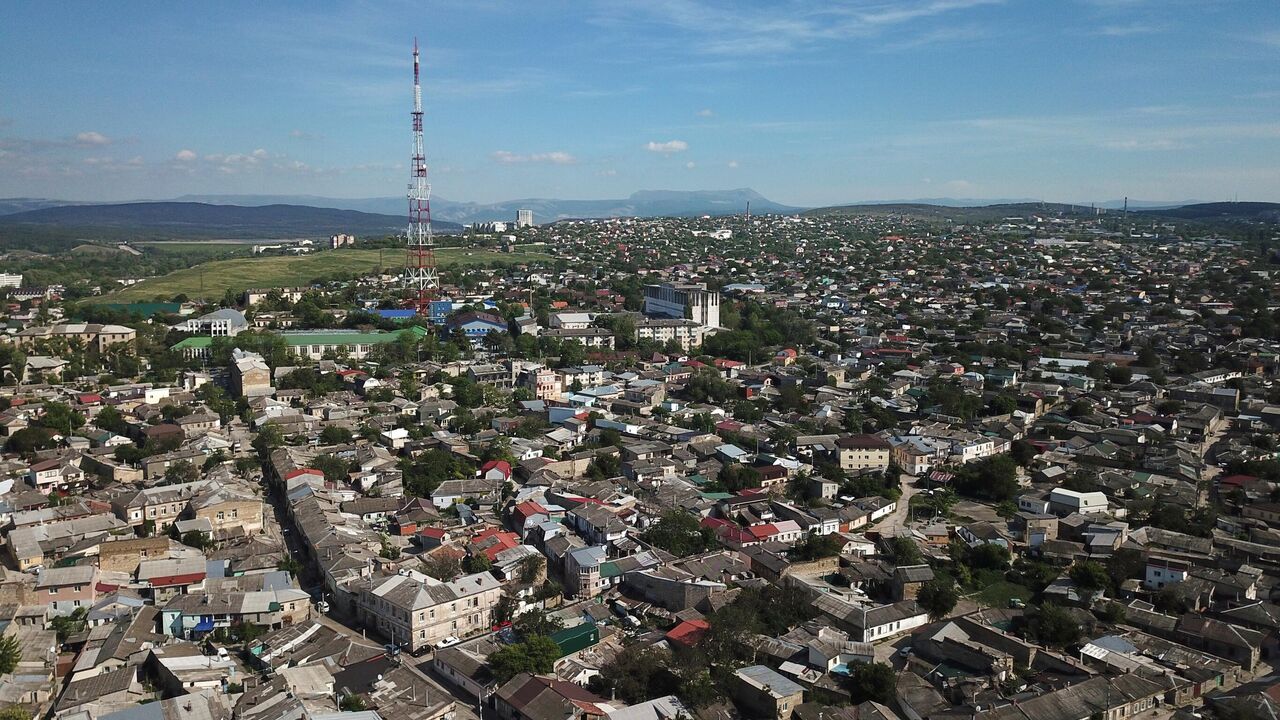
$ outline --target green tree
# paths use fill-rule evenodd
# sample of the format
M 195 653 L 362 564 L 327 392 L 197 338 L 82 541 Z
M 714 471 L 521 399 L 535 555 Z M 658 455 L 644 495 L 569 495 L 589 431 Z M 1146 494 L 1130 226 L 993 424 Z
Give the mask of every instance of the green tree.
M 14 432 L 5 442 L 5 452 L 24 454 L 34 453 L 38 450 L 54 447 L 54 432 L 46 428 L 38 427 L 27 427 Z
M 487 571 L 491 569 L 492 563 L 488 556 L 482 552 L 477 552 L 468 555 L 463 561 L 463 568 L 468 573 L 478 573 Z
M 917 544 L 908 536 L 896 536 L 889 541 L 889 553 L 895 565 L 915 565 L 922 564 L 923 559 Z
M 853 703 L 858 704 L 868 701 L 872 701 L 887 705 L 893 703 L 896 691 L 897 673 L 889 664 L 878 663 L 859 663 L 850 668 L 848 686 Z
M 102 429 L 122 436 L 127 430 L 127 425 L 118 409 L 110 405 L 103 408 L 94 418 L 94 425 Z
M 670 651 L 644 646 L 628 646 L 601 669 L 600 677 L 594 679 L 591 689 L 606 696 L 613 695 L 630 704 L 640 703 L 653 698 L 678 692 L 679 681 L 674 672 L 674 660 Z
M 1002 454 L 989 457 L 964 465 L 956 471 L 953 487 L 962 495 L 997 502 L 1013 499 L 1021 489 L 1017 480 L 1017 464 L 1011 456 Z
M 936 620 L 944 618 L 953 610 L 959 599 L 959 594 L 953 582 L 939 578 L 936 578 L 925 583 L 918 592 L 917 601 L 929 614 L 931 619 Z
M 438 552 L 427 556 L 422 560 L 424 572 L 431 577 L 446 582 L 451 581 L 461 575 L 462 567 L 459 558 L 450 552 Z
M 179 484 L 193 482 L 199 479 L 200 475 L 199 470 L 190 462 L 186 460 L 181 460 L 172 464 L 165 470 L 164 477 L 164 484 Z
M 31 720 L 38 715 L 33 707 L 24 705 L 10 705 L 0 710 L 0 720 Z
M 208 533 L 196 530 L 185 533 L 181 538 L 181 543 L 189 547 L 203 550 L 212 547 L 214 544 Z
M 1026 618 L 1028 639 L 1051 647 L 1064 648 L 1079 642 L 1081 632 L 1080 625 L 1067 610 L 1053 604 L 1045 604 Z
M 730 463 L 721 469 L 716 478 L 716 484 L 730 492 L 736 492 L 744 489 L 760 487 L 761 481 L 759 473 L 752 467 L 738 463 Z
M 678 557 L 683 557 L 704 552 L 709 548 L 714 546 L 715 538 L 714 533 L 708 528 L 701 527 L 698 519 L 689 513 L 677 508 L 666 512 L 642 537 L 647 542 Z
M 520 583 L 527 585 L 536 582 L 539 578 L 543 577 L 546 564 L 545 559 L 539 555 L 531 555 L 518 562 L 518 574 L 517 578 Z
M 555 662 L 560 656 L 560 647 L 547 636 L 534 636 L 520 642 L 505 646 L 490 655 L 487 659 L 490 670 L 501 684 L 521 673 L 544 674 L 552 672 Z
M 332 445 L 349 444 L 353 442 L 354 438 L 353 434 L 350 429 L 337 425 L 328 425 L 320 432 L 320 440 L 323 445 Z
M 21 650 L 17 637 L 10 635 L 6 635 L 0 638 L 0 675 L 5 675 L 13 673 L 21 659 Z
M 268 422 L 259 429 L 251 444 L 253 448 L 263 460 L 267 459 L 272 451 L 284 445 L 284 438 L 277 424 Z
M 967 554 L 968 563 L 974 570 L 1004 570 L 1008 568 L 1012 557 L 1009 549 L 1001 545 L 989 543 L 984 543 L 970 549 Z
M 563 623 L 558 617 L 551 615 L 540 609 L 534 609 L 521 614 L 513 621 L 513 629 L 522 641 L 537 636 L 549 636 L 564 628 Z
M 500 597 L 493 607 L 491 619 L 493 626 L 512 621 L 518 602 L 514 596 L 504 592 Z
M 50 622 L 50 624 L 56 632 L 57 638 L 59 643 L 65 642 L 69 636 L 78 633 L 84 629 L 85 625 L 85 621 L 88 612 L 87 608 L 81 607 L 76 609 L 69 615 L 54 617 Z
M 43 415 L 37 420 L 37 424 L 60 433 L 68 434 L 84 425 L 84 417 L 71 409 L 69 405 L 59 402 L 46 402 L 43 406 Z
M 1110 584 L 1110 578 L 1106 569 L 1102 564 L 1092 561 L 1076 562 L 1069 571 L 1069 577 L 1076 586 L 1087 593 L 1106 589 Z
M 798 561 L 810 561 L 839 555 L 844 545 L 844 540 L 832 535 L 821 535 L 809 533 L 803 541 L 795 545 L 790 554 L 791 558 Z

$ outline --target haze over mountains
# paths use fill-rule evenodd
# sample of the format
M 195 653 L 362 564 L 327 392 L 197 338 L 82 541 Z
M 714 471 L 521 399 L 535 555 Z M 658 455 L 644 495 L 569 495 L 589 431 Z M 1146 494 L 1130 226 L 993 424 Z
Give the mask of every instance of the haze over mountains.
M 168 237 L 215 237 L 252 239 L 306 236 L 325 236 L 337 232 L 371 235 L 393 234 L 404 231 L 404 217 L 338 209 L 291 205 L 268 205 L 251 207 L 184 202 L 144 202 L 106 205 L 75 205 L 47 207 L 0 216 L 0 229 L 34 226 L 93 229 L 136 230 Z M 456 232 L 462 230 L 459 224 L 441 221 L 437 229 L 441 232 Z
M 514 220 L 517 209 L 531 209 L 538 223 L 570 218 L 643 217 L 742 214 L 750 201 L 752 213 L 791 213 L 804 209 L 773 202 L 749 188 L 719 191 L 638 191 L 624 199 L 574 200 L 530 198 L 491 203 L 459 202 L 437 197 L 432 199 L 432 219 L 445 222 L 464 223 Z M 408 208 L 404 197 L 387 197 L 347 199 L 305 195 L 185 195 L 170 202 L 249 207 L 276 205 L 317 207 L 385 215 L 403 216 Z M 52 200 L 17 198 L 0 200 L 0 215 L 64 206 L 86 204 Z
M 0 229 L 36 226 L 59 228 L 95 228 L 146 232 L 164 237 L 270 238 L 327 235 L 337 231 L 369 235 L 401 233 L 405 224 L 406 200 L 392 197 L 347 199 L 303 195 L 189 195 L 170 201 L 145 201 L 129 203 L 93 203 L 27 198 L 0 199 Z M 832 207 L 807 209 L 775 203 L 752 189 L 716 191 L 639 191 L 624 199 L 574 200 L 530 198 L 487 204 L 434 199 L 432 205 L 435 228 L 442 233 L 456 232 L 466 223 L 514 220 L 518 209 L 532 209 L 536 224 L 575 218 L 650 217 L 742 214 L 750 203 L 751 212 L 758 214 L 827 213 L 907 214 L 938 219 L 1011 215 L 1040 212 L 1090 213 L 1093 207 L 1113 210 L 1124 205 L 1124 200 L 1095 204 L 1065 204 L 1026 199 L 987 200 L 946 198 L 894 201 L 871 201 Z M 1131 212 L 1188 219 L 1270 220 L 1280 215 L 1280 205 L 1269 203 L 1171 203 L 1131 200 L 1128 205 Z

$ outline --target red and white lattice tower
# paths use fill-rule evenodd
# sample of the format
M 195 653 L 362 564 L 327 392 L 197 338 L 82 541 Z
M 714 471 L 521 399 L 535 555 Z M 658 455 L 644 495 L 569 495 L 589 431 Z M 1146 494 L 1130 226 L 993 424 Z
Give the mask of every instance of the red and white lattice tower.
M 427 315 L 438 285 L 430 211 L 430 186 L 428 182 L 424 143 L 422 97 L 419 75 L 419 52 L 415 38 L 413 55 L 414 105 L 412 113 L 413 143 L 411 170 L 411 181 L 408 186 L 408 209 L 409 221 L 407 239 L 406 286 L 420 315 Z

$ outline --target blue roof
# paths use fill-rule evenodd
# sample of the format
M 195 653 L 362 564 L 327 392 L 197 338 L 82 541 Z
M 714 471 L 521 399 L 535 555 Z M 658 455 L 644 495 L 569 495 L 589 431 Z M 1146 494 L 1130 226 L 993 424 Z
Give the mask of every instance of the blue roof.
M 417 315 L 416 310 L 410 309 L 380 309 L 376 311 L 377 315 L 385 319 L 411 319 Z

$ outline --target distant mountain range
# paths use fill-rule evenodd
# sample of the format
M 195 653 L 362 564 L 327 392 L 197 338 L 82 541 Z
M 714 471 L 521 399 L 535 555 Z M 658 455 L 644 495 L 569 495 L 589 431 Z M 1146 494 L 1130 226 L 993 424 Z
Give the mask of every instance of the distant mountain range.
M 968 206 L 916 203 L 869 203 L 809 209 L 805 215 L 900 215 L 927 219 L 982 222 L 1008 217 L 1022 217 L 1045 214 L 1087 216 L 1095 213 L 1094 207 L 1089 205 L 1025 201 Z M 1226 203 L 1197 203 L 1174 207 L 1159 206 L 1136 209 L 1130 200 L 1130 214 L 1156 218 L 1160 217 L 1193 220 L 1215 220 L 1280 221 L 1280 203 L 1250 202 Z M 1099 206 L 1114 215 L 1117 208 Z
M 10 236 L 26 227 L 65 234 L 67 230 L 135 232 L 158 238 L 246 238 L 316 237 L 342 232 L 368 236 L 403 232 L 405 200 L 397 198 L 338 199 L 315 196 L 193 195 L 176 200 L 102 204 L 26 198 L 0 199 L 0 233 Z M 810 209 L 778 204 L 749 189 L 716 191 L 642 191 L 620 200 L 580 200 L 526 199 L 486 204 L 433 199 L 434 228 L 443 233 L 460 232 L 462 223 L 515 219 L 517 209 L 531 209 L 538 224 L 565 219 L 583 218 L 729 215 L 745 212 L 748 201 L 756 214 L 895 214 L 934 219 L 981 221 L 1040 213 L 1086 216 L 1094 212 L 1092 205 L 1052 203 L 1027 200 L 1004 202 L 934 197 L 926 202 L 874 202 Z M 1133 214 L 1197 220 L 1253 220 L 1280 221 L 1280 204 L 1251 202 L 1170 204 L 1131 200 L 1128 207 Z M 1112 212 L 1124 202 L 1114 201 L 1097 205 Z
M 531 209 L 538 224 L 566 219 L 723 215 L 742 213 L 750 201 L 752 212 L 781 214 L 798 212 L 803 209 L 774 202 L 750 189 L 735 189 L 720 191 L 639 191 L 624 199 L 588 200 L 572 200 L 529 198 L 492 203 L 457 202 L 441 198 L 432 198 L 432 219 L 464 223 L 514 220 L 518 209 Z M 406 211 L 406 199 L 392 197 L 353 199 L 342 199 L 311 196 L 273 196 L 208 195 L 204 196 L 185 196 L 178 199 L 205 203 L 250 206 L 279 203 L 331 207 L 379 213 L 402 214 Z
M 1144 214 L 1192 220 L 1238 219 L 1280 222 L 1280 203 L 1260 202 L 1217 202 L 1193 204 L 1175 208 L 1145 209 L 1138 212 Z
M 1000 205 L 1023 205 L 1038 204 L 1045 201 L 1034 198 L 996 198 L 986 199 L 937 197 L 935 198 L 925 198 L 890 200 L 870 200 L 849 204 L 854 206 L 867 205 L 929 205 L 947 207 L 986 207 Z M 1130 199 L 1126 202 L 1129 209 L 1154 209 L 1180 207 L 1202 202 L 1198 200 L 1170 201 L 1155 201 Z M 1127 206 L 1125 199 L 1100 202 L 1076 203 L 1078 207 L 1093 207 L 1107 209 L 1120 209 Z
M 532 209 L 535 222 L 541 224 L 558 220 L 584 218 L 725 215 L 744 212 L 749 201 L 753 213 L 793 213 L 804 209 L 774 202 L 749 189 L 718 191 L 639 191 L 624 199 L 592 200 L 569 200 L 530 198 L 493 203 L 456 202 L 441 198 L 432 198 L 432 219 L 446 223 L 469 223 L 491 221 L 514 221 L 518 209 Z M 159 203 L 150 201 L 109 205 L 115 207 L 180 203 L 224 206 L 257 207 L 279 205 L 335 209 L 401 217 L 407 212 L 407 200 L 402 197 L 386 197 L 347 199 L 305 195 L 188 195 Z M 0 199 L 0 216 L 70 205 L 107 205 L 27 198 Z
M 406 224 L 403 217 L 329 208 L 277 204 L 252 207 L 185 202 L 142 202 L 107 205 L 72 205 L 40 208 L 0 216 L 0 228 L 20 228 L 24 226 L 127 229 L 174 237 L 276 238 L 286 237 L 323 236 L 340 232 L 369 235 L 401 232 Z M 458 232 L 462 228 L 454 223 L 440 222 L 437 229 L 443 232 Z

